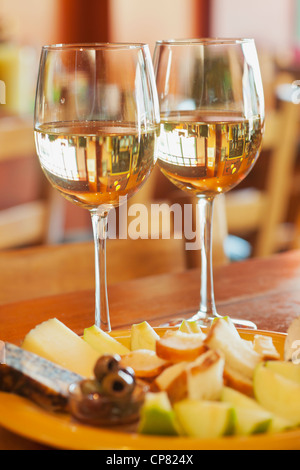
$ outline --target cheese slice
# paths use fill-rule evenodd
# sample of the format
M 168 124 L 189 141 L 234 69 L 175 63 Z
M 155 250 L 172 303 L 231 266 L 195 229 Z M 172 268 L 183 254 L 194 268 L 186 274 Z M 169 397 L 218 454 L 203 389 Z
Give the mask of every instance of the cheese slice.
M 69 371 L 43 358 L 12 344 L 0 341 L 0 390 L 6 392 L 12 392 L 30 399 L 46 409 L 50 409 L 54 411 L 59 411 L 66 410 L 68 405 L 69 388 L 71 384 L 81 381 L 83 378 L 79 375 Z
M 62 367 L 85 377 L 90 377 L 94 376 L 93 370 L 100 353 L 94 349 L 80 337 L 55 317 L 38 325 L 27 334 L 22 344 L 22 348 L 38 355 L 61 366 Z

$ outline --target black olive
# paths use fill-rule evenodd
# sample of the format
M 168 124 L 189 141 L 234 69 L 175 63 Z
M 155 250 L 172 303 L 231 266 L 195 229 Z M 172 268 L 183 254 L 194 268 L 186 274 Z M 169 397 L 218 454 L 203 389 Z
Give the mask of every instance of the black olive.
M 100 357 L 97 361 L 94 368 L 94 374 L 97 381 L 101 382 L 104 377 L 109 373 L 116 371 L 118 369 L 121 358 L 118 354 L 112 355 L 108 355 L 108 354 Z
M 135 374 L 134 369 L 129 366 L 125 366 L 127 367 L 123 367 L 119 369 L 130 375 L 134 378 L 135 378 Z
M 123 370 L 118 370 L 107 375 L 103 378 L 102 385 L 102 390 L 104 394 L 112 397 L 113 398 L 123 398 L 131 395 L 133 391 L 135 386 L 135 382 L 134 377 L 130 374 Z

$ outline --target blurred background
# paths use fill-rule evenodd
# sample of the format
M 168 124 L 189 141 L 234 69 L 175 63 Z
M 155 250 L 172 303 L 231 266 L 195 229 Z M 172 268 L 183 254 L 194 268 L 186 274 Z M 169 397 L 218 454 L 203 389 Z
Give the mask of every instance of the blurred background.
M 215 211 L 214 237 L 215 241 L 214 258 L 216 265 L 255 256 L 265 256 L 300 246 L 300 216 L 299 93 L 296 82 L 300 77 L 300 0 L 152 0 L 148 2 L 137 0 L 18 0 L 0 0 L 0 80 L 5 83 L 5 103 L 0 89 L 0 251 L 42 244 L 58 244 L 76 241 L 89 241 L 91 237 L 90 213 L 64 200 L 50 188 L 39 166 L 33 139 L 33 106 L 40 50 L 43 44 L 79 42 L 147 42 L 153 52 L 156 39 L 203 37 L 253 37 L 256 41 L 260 62 L 266 102 L 266 132 L 262 153 L 254 169 L 241 185 L 221 200 Z M 176 190 L 159 171 L 155 170 L 141 192 L 132 198 L 132 203 L 165 201 L 172 203 L 181 199 Z M 159 253 L 160 265 L 154 268 L 160 272 L 198 266 L 197 253 L 179 253 L 177 240 L 173 250 L 171 241 L 163 240 L 166 259 Z M 134 250 L 141 256 L 146 256 L 145 251 L 139 251 L 137 243 Z M 172 262 L 168 265 L 167 251 Z

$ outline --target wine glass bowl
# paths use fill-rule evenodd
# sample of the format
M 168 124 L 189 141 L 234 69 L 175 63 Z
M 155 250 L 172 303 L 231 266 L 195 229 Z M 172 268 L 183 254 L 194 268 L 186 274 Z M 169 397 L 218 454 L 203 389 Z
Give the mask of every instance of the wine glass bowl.
M 194 195 L 198 202 L 201 230 L 201 281 L 199 310 L 192 318 L 205 323 L 218 316 L 214 299 L 212 253 L 212 225 L 213 203 L 217 195 L 229 191 L 241 182 L 251 170 L 259 155 L 261 147 L 264 127 L 264 98 L 259 66 L 255 45 L 252 39 L 196 39 L 157 41 L 154 53 L 154 68 L 160 105 L 161 125 L 158 153 L 158 165 L 165 176 L 179 188 Z M 242 326 L 256 328 L 250 321 L 233 320 Z
M 89 210 L 91 214 L 95 246 L 95 324 L 108 332 L 111 328 L 107 295 L 105 246 L 107 218 L 109 211 L 137 192 L 151 174 L 156 158 L 156 150 L 160 116 L 153 67 L 148 46 L 144 44 L 104 43 L 106 44 L 73 44 L 46 46 L 42 47 L 36 95 L 34 126 L 36 147 L 41 166 L 50 184 L 69 201 Z

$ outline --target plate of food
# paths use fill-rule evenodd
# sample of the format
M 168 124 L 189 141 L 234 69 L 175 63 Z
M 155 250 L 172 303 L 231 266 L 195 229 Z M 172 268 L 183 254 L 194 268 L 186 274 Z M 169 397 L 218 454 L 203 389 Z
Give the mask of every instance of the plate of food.
M 81 338 L 58 319 L 53 318 L 37 326 L 26 335 L 20 347 L 0 340 L 0 425 L 12 432 L 50 447 L 73 450 L 160 450 L 243 449 L 300 449 L 300 366 L 297 361 L 286 360 L 287 335 L 273 332 L 236 329 L 229 317 L 216 319 L 209 328 L 200 328 L 197 323 L 185 321 L 177 328 L 154 328 L 145 321 L 134 325 L 128 330 L 105 333 L 95 326 L 86 328 Z

